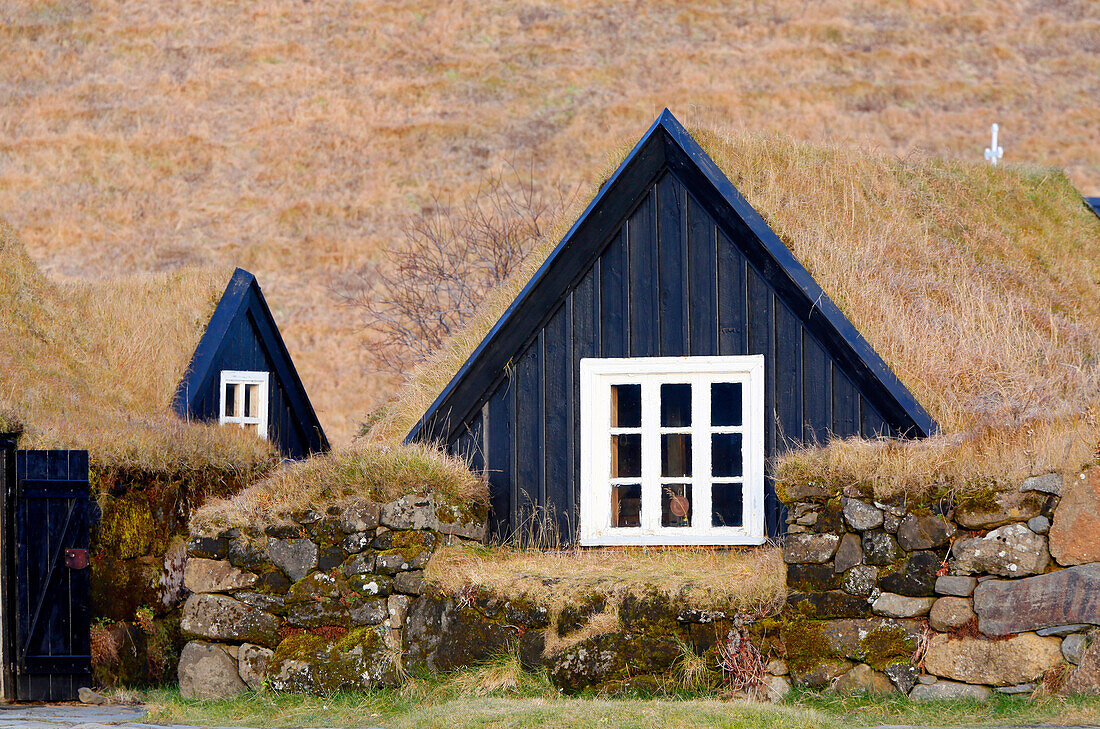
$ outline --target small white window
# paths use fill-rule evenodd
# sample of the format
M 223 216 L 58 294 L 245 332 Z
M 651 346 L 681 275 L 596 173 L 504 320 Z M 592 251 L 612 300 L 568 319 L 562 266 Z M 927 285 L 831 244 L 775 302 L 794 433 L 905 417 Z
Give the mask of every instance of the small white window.
M 220 393 L 220 412 L 219 423 L 224 424 L 235 424 L 242 428 L 250 430 L 266 440 L 268 436 L 268 407 L 269 373 L 256 371 L 237 371 L 223 370 L 221 374 Z
M 764 355 L 740 356 L 602 359 L 580 360 L 582 465 L 580 536 L 581 545 L 720 545 L 761 544 L 764 540 Z

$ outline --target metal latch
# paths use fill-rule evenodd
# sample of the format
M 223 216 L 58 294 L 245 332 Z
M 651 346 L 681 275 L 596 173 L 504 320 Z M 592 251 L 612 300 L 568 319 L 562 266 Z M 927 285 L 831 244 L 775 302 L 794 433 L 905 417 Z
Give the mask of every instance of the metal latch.
M 87 568 L 89 563 L 89 554 L 88 549 L 69 548 L 65 550 L 64 557 L 65 566 L 71 569 L 78 570 Z

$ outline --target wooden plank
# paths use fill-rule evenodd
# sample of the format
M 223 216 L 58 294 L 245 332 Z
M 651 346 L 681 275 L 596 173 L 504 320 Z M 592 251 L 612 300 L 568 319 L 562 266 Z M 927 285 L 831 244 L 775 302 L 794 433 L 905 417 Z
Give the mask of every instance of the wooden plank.
M 719 347 L 723 354 L 739 355 L 748 354 L 748 299 L 746 279 L 747 273 L 747 262 L 737 247 L 724 233 L 717 232 L 717 273 L 718 279 Z
M 684 356 L 688 350 L 686 263 L 686 248 L 684 234 L 686 219 L 683 208 L 683 187 L 670 175 L 665 175 L 657 184 L 655 194 L 658 238 L 656 259 L 658 264 L 659 288 L 658 313 L 660 354 L 664 356 Z
M 572 316 L 572 335 L 570 419 L 572 430 L 572 471 L 570 502 L 570 541 L 575 540 L 575 530 L 579 522 L 578 505 L 580 501 L 579 491 L 581 482 L 580 389 L 579 363 L 581 359 L 599 356 L 602 331 L 600 316 L 600 264 L 597 260 L 596 267 L 585 276 L 571 294 Z
M 776 441 L 777 454 L 802 442 L 802 399 L 803 383 L 802 360 L 802 327 L 792 312 L 784 304 L 776 303 L 775 308 L 775 334 L 776 350 L 775 363 L 777 436 Z
M 660 352 L 659 335 L 659 268 L 661 264 L 657 255 L 657 237 L 655 211 L 655 194 L 651 190 L 631 216 L 627 226 L 628 240 L 628 268 L 626 273 L 629 289 L 628 302 L 629 356 L 636 357 L 658 356 Z
M 859 395 L 854 386 L 846 376 L 834 362 L 832 368 L 832 382 L 833 406 L 832 431 L 835 437 L 844 438 L 861 434 L 860 427 L 860 414 Z
M 876 409 L 868 401 L 861 393 L 860 400 L 861 426 L 861 437 L 868 438 L 888 437 L 892 434 L 889 427 Z
M 774 459 L 776 438 L 775 395 L 776 385 L 774 311 L 774 296 L 761 277 L 750 267 L 746 267 L 747 305 L 747 354 L 763 354 L 765 358 L 765 456 L 769 474 Z M 726 351 L 719 351 L 723 355 L 734 353 Z M 720 338 L 719 345 L 724 344 Z
M 801 438 L 805 444 L 823 444 L 828 440 L 832 419 L 831 362 L 820 344 L 804 328 L 800 327 L 802 334 L 802 367 L 803 375 L 802 404 L 803 422 Z
M 719 300 L 720 277 L 715 226 L 712 220 L 690 194 L 686 194 L 688 272 L 690 351 L 693 356 L 708 356 L 718 354 Z
M 515 451 L 514 446 L 515 413 L 514 374 L 500 383 L 488 402 L 488 425 L 486 435 L 486 458 L 490 495 L 490 533 L 495 540 L 504 541 L 510 538 L 513 526 L 512 513 L 514 508 L 513 489 L 515 485 L 514 468 Z
M 600 340 L 602 357 L 625 357 L 630 350 L 629 331 L 627 324 L 629 301 L 626 273 L 627 249 L 625 228 L 617 234 L 600 259 L 599 264 L 599 297 L 601 313 L 601 335 Z
M 572 445 L 573 427 L 569 417 L 571 360 L 570 303 L 568 299 L 551 318 L 543 332 L 543 362 L 544 426 L 543 445 L 544 503 L 552 522 L 551 543 L 567 538 L 570 529 L 569 516 L 572 499 Z
M 539 344 L 535 341 L 521 356 L 516 367 L 516 489 L 513 504 L 513 528 L 519 530 L 521 539 L 529 537 L 535 512 L 542 504 L 541 482 L 542 472 L 542 390 L 540 378 Z

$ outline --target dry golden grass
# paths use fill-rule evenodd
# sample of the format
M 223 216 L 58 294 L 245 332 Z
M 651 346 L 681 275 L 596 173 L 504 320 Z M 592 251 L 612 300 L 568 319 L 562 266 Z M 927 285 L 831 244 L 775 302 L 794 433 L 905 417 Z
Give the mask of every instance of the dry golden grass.
M 697 609 L 769 614 L 781 607 L 786 597 L 786 568 L 779 548 L 772 546 L 724 550 L 669 548 L 637 548 L 553 551 L 499 547 L 455 547 L 437 549 L 426 569 L 425 580 L 447 594 L 460 594 L 470 586 L 504 596 L 524 596 L 556 615 L 566 606 L 582 605 L 594 595 L 603 595 L 616 602 L 627 594 L 641 595 L 650 589 L 676 598 L 678 604 Z
M 449 456 L 434 448 L 418 444 L 393 446 L 360 444 L 349 448 L 286 465 L 268 477 L 225 499 L 209 501 L 191 516 L 191 529 L 200 531 L 247 525 L 262 527 L 296 511 L 314 508 L 321 510 L 336 503 L 358 497 L 363 497 L 376 502 L 388 502 L 404 495 L 432 493 L 451 504 L 485 510 L 489 501 L 485 482 L 470 470 L 466 461 Z
M 373 369 L 357 312 L 343 307 L 329 291 L 396 237 L 406 213 L 430 206 L 433 193 L 465 197 L 494 169 L 513 158 L 535 157 L 536 180 L 561 180 L 565 190 L 583 181 L 621 136 L 637 137 L 665 105 L 694 124 L 733 123 L 742 129 L 788 133 L 802 140 L 866 144 L 898 157 L 922 150 L 937 156 L 980 160 L 991 121 L 1001 122 L 1007 162 L 1062 166 L 1083 192 L 1100 193 L 1100 48 L 1100 6 L 1087 2 L 1014 3 L 1001 0 L 871 3 L 855 0 L 617 4 L 575 0 L 553 3 L 502 0 L 452 3 L 271 0 L 260 4 L 139 0 L 8 0 L 0 8 L 0 201 L 50 275 L 101 278 L 127 271 L 162 271 L 195 264 L 241 265 L 259 275 L 327 432 L 338 442 L 346 440 L 368 409 L 386 396 L 395 378 Z
M 53 283 L 40 273 L 9 226 L 0 221 L 0 298 L 6 303 L 0 315 L 0 412 L 0 425 L 21 426 L 25 431 L 19 445 L 29 448 L 76 448 L 89 450 L 93 466 L 109 469 L 131 469 L 174 473 L 212 469 L 250 473 L 273 462 L 271 445 L 245 433 L 209 425 L 182 422 L 170 413 L 171 399 L 230 275 L 227 270 L 188 268 L 167 273 L 129 277 L 101 283 Z
M 833 146 L 809 145 L 784 137 L 695 129 L 694 136 L 938 422 L 946 435 L 907 447 L 845 443 L 828 450 L 835 470 L 842 454 L 850 468 L 833 474 L 879 480 L 879 489 L 933 488 L 937 479 L 962 488 L 994 478 L 1021 479 L 1045 469 L 1071 471 L 1090 460 L 1100 434 L 1100 224 L 1063 174 L 1055 170 L 1005 167 L 913 157 L 900 159 Z M 378 437 L 402 437 L 470 354 L 557 241 L 545 240 L 514 280 L 497 292 L 471 326 L 419 369 L 375 432 Z M 809 464 L 821 465 L 823 456 L 799 455 L 800 465 L 785 472 L 809 478 Z M 570 215 L 553 230 L 556 234 L 573 221 Z

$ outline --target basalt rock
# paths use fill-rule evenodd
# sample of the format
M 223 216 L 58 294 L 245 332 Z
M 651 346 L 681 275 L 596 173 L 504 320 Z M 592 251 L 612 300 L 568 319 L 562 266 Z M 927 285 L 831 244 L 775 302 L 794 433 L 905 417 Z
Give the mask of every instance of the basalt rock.
M 1062 625 L 1089 624 L 1100 624 L 1100 564 L 1093 563 L 1019 580 L 987 580 L 978 585 L 974 593 L 974 608 L 979 618 L 979 630 L 989 635 L 1004 635 Z

